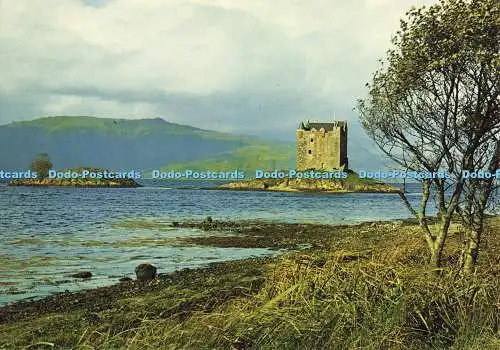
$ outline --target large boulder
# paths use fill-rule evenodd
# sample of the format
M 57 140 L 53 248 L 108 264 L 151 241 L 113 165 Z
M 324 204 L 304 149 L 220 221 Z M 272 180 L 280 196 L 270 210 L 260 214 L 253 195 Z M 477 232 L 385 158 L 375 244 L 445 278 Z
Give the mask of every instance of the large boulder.
M 148 281 L 152 280 L 156 277 L 157 271 L 156 267 L 150 264 L 139 264 L 135 269 L 136 276 L 139 281 Z

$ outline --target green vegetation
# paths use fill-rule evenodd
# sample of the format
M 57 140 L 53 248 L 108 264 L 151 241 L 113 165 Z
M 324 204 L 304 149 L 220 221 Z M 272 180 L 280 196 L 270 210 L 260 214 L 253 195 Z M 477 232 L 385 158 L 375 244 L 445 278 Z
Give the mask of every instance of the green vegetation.
M 142 185 L 138 184 L 134 179 L 122 176 L 114 178 L 101 177 L 101 178 L 88 176 L 84 178 L 80 177 L 58 178 L 47 178 L 46 176 L 42 178 L 32 179 L 19 179 L 11 181 L 8 185 L 11 186 L 32 186 L 36 187 L 55 186 L 80 187 L 110 187 L 114 188 L 121 187 L 131 187 L 129 188 L 141 187 Z M 104 172 L 108 170 L 102 168 L 86 167 L 79 167 L 77 168 L 71 168 L 62 170 L 57 172 L 67 173 L 71 177 L 71 173 L 75 173 L 81 177 L 84 170 L 91 172 L 99 173 L 103 176 Z M 112 172 L 115 174 L 120 172 Z
M 243 181 L 239 181 L 219 186 L 220 189 L 241 190 L 254 190 L 277 191 L 293 192 L 300 191 L 304 191 L 342 193 L 356 192 L 373 193 L 400 193 L 399 189 L 374 179 L 360 178 L 357 173 L 351 170 L 347 170 L 347 178 L 316 179 L 304 178 L 265 179 L 254 179 Z
M 144 285 L 136 283 L 121 284 L 121 288 L 102 289 L 73 295 L 63 294 L 30 307 L 26 306 L 13 316 L 1 310 L 0 348 L 29 348 L 134 349 L 342 349 L 354 348 L 377 349 L 496 349 L 500 345 L 497 277 L 500 270 L 500 217 L 489 221 L 486 229 L 488 233 L 479 264 L 481 268 L 477 274 L 467 277 L 459 275 L 452 263 L 460 256 L 460 242 L 464 234 L 463 228 L 455 224 L 450 231 L 449 248 L 439 275 L 428 265 L 426 248 L 417 226 L 405 222 L 369 223 L 353 226 L 266 224 L 264 234 L 273 235 L 277 240 L 290 241 L 302 231 L 302 237 L 311 237 L 311 241 L 317 248 L 277 257 L 213 264 L 207 269 L 181 271 Z M 242 237 L 256 229 L 235 227 Z
M 38 178 L 43 179 L 47 177 L 50 169 L 54 166 L 53 165 L 48 154 L 46 153 L 39 153 L 35 159 L 31 164 L 31 169 L 37 173 L 38 177 Z
M 40 256 L 31 256 L 27 258 L 23 259 L 17 259 L 10 256 L 0 256 L 0 275 L 3 275 L 7 272 L 17 271 L 21 271 L 28 267 L 33 266 L 41 266 L 53 264 L 56 260 L 56 257 Z M 21 244 L 36 244 L 44 241 L 42 241 L 35 238 L 30 239 L 26 239 L 18 242 Z
M 206 170 L 216 169 L 239 168 L 252 171 L 257 167 L 271 168 L 276 167 L 290 168 L 295 165 L 293 143 L 268 141 L 255 137 L 205 130 L 194 127 L 168 122 L 161 118 L 151 119 L 116 119 L 81 116 L 57 116 L 41 118 L 29 121 L 16 122 L 0 126 L 0 151 L 5 150 L 0 156 L 5 168 L 22 168 L 32 161 L 33 154 L 43 148 L 60 167 L 74 167 L 84 163 L 115 169 L 155 169 L 171 166 L 184 169 L 195 168 Z M 6 152 L 21 139 L 24 146 L 13 148 L 15 152 Z
M 161 118 L 139 119 L 107 118 L 103 118 L 91 116 L 50 116 L 27 121 L 18 121 L 6 126 L 15 128 L 27 126 L 41 129 L 49 134 L 62 132 L 75 131 L 94 131 L 105 135 L 120 136 L 132 138 L 141 137 L 159 133 L 166 135 L 184 135 L 191 136 L 194 134 L 204 138 L 231 141 L 252 142 L 258 138 L 252 137 L 225 133 L 201 129 L 191 126 L 168 122 Z
M 209 159 L 200 160 L 176 164 L 172 164 L 163 168 L 163 170 L 180 170 L 191 169 L 195 171 L 201 171 L 205 170 L 216 171 L 227 171 L 235 169 L 245 172 L 247 177 L 253 177 L 256 169 L 274 170 L 275 169 L 293 169 L 295 166 L 295 150 L 293 145 L 284 143 L 274 143 L 262 141 L 263 143 L 246 145 L 242 146 L 221 154 Z
M 138 137 L 143 136 L 157 132 L 159 124 L 165 123 L 164 119 L 142 119 L 138 120 L 130 119 L 121 119 L 101 118 L 89 116 L 53 116 L 51 117 L 43 117 L 35 120 L 15 122 L 9 125 L 11 127 L 19 127 L 28 126 L 42 129 L 49 134 L 60 132 L 74 131 L 75 130 L 82 132 L 87 131 L 95 131 L 103 134 L 110 135 L 130 137 Z M 169 123 L 169 133 L 178 134 L 188 133 L 194 130 L 200 130 L 195 128 L 188 126 L 173 123 Z

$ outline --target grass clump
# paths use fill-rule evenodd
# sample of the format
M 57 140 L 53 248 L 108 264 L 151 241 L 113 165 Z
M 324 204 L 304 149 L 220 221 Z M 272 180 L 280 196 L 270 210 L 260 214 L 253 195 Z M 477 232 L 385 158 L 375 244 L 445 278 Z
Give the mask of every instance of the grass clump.
M 176 328 L 179 332 L 163 334 L 168 344 L 174 344 L 174 348 L 228 348 L 275 349 L 279 348 L 302 349 L 386 348 L 401 349 L 447 348 L 452 347 L 465 349 L 480 348 L 494 348 L 498 343 L 498 310 L 494 303 L 498 296 L 494 279 L 483 276 L 471 281 L 458 278 L 449 272 L 440 277 L 430 273 L 423 274 L 409 268 L 388 266 L 374 259 L 360 259 L 347 263 L 341 258 L 333 256 L 322 266 L 317 266 L 317 259 L 307 260 L 296 257 L 288 257 L 277 265 L 258 294 L 252 297 L 233 300 L 211 312 L 198 311 Z M 155 333 L 142 329 L 139 334 L 143 339 L 155 339 Z

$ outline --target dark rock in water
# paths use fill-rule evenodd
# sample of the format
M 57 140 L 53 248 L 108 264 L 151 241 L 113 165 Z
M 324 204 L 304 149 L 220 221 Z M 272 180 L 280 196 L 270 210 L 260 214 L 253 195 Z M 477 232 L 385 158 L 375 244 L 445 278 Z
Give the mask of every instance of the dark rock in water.
M 138 280 L 141 281 L 148 281 L 154 279 L 156 276 L 156 271 L 157 271 L 156 267 L 150 264 L 140 264 L 135 268 L 135 272 Z
M 88 271 L 84 271 L 80 272 L 71 275 L 69 276 L 75 278 L 88 279 L 92 277 L 92 273 Z
M 119 282 L 122 283 L 132 282 L 133 281 L 132 278 L 128 277 L 123 277 L 119 279 Z
M 172 223 L 172 227 L 178 227 L 179 225 L 179 223 L 175 221 L 173 222 Z
M 212 223 L 213 221 L 212 217 L 211 216 L 207 216 L 204 220 L 203 222 L 206 223 Z

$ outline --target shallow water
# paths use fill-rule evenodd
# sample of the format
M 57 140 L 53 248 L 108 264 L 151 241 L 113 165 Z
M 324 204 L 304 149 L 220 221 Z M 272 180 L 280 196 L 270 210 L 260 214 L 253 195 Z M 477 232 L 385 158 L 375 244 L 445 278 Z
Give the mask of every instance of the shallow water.
M 217 191 L 201 189 L 213 183 L 189 182 L 160 182 L 148 181 L 143 188 L 131 189 L 61 188 L 0 187 L 0 306 L 21 299 L 41 297 L 56 292 L 73 291 L 116 283 L 120 277 L 133 276 L 134 266 L 147 261 L 157 266 L 160 274 L 178 269 L 198 267 L 211 262 L 280 253 L 269 249 L 223 248 L 181 245 L 176 238 L 197 235 L 229 234 L 224 232 L 208 233 L 195 229 L 175 228 L 171 226 L 171 221 L 198 220 L 209 215 L 218 220 L 258 219 L 271 221 L 337 224 L 349 224 L 371 220 L 387 220 L 410 217 L 397 194 L 341 194 L 287 193 L 244 191 Z M 93 272 L 92 280 L 78 281 L 67 275 L 86 270 Z M 410 184 L 410 199 L 416 203 L 419 199 L 418 186 L 412 189 Z

